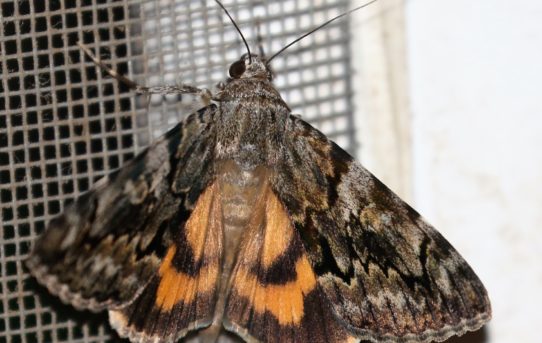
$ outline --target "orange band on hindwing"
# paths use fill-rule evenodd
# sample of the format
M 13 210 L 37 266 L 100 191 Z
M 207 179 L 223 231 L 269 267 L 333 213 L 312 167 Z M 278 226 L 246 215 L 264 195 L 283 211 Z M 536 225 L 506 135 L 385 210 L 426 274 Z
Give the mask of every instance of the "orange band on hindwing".
M 238 296 L 249 300 L 250 304 L 257 313 L 261 314 L 268 312 L 274 316 L 278 322 L 285 325 L 299 323 L 304 315 L 304 296 L 313 290 L 316 285 L 316 279 L 306 255 L 300 252 L 298 247 L 293 226 L 284 208 L 277 198 L 270 189 L 266 189 L 264 209 L 263 213 L 258 213 L 259 218 L 254 218 L 246 232 L 250 233 L 243 244 L 232 281 L 232 291 Z M 268 273 L 273 273 L 273 282 L 266 282 Z
M 264 268 L 269 268 L 281 255 L 285 253 L 289 246 L 294 232 L 293 227 L 289 218 L 282 205 L 276 197 L 269 189 L 266 201 L 265 212 L 265 225 L 264 240 L 262 250 L 262 264 Z
M 277 319 L 279 323 L 284 325 L 291 324 L 296 324 L 300 322 L 304 315 L 304 295 L 313 290 L 316 284 L 316 280 L 313 272 L 305 256 L 298 260 L 295 267 L 296 275 L 296 280 L 279 285 L 272 284 L 266 285 L 260 284 L 258 278 L 242 267 L 239 269 L 234 280 L 234 290 L 241 296 L 251 300 L 251 305 L 257 313 L 262 314 L 268 311 Z
M 198 200 L 194 209 L 184 227 L 184 232 L 190 251 L 178 251 L 177 246 L 171 246 L 160 266 L 159 271 L 160 281 L 156 293 L 156 307 L 164 311 L 169 311 L 178 303 L 182 302 L 186 304 L 193 302 L 199 294 L 205 294 L 216 289 L 220 267 L 221 235 L 221 216 L 220 201 L 215 192 L 217 187 L 213 185 L 205 190 Z M 175 257 L 184 263 L 192 265 L 181 266 L 189 270 L 195 270 L 195 273 L 188 273 L 178 270 L 174 262 Z M 191 254 L 192 259 L 181 258 Z
M 205 265 L 200 268 L 198 275 L 193 277 L 181 272 L 176 271 L 175 267 L 171 265 L 171 260 L 176 251 L 175 247 L 171 247 L 168 251 L 168 253 L 160 268 L 159 273 L 161 278 L 156 295 L 156 306 L 163 311 L 168 311 L 172 309 L 174 305 L 180 302 L 187 303 L 193 302 L 198 294 L 206 293 L 215 289 L 218 275 L 218 264 Z
M 255 340 L 263 342 L 292 342 L 335 343 L 356 341 L 335 320 L 318 286 L 318 282 L 298 233 L 283 205 L 271 189 L 267 188 L 262 198 L 265 204 L 260 204 L 261 211 L 257 211 L 251 221 L 245 238 L 242 243 L 234 272 L 231 279 L 231 288 L 226 310 L 226 328 L 235 332 L 248 341 Z

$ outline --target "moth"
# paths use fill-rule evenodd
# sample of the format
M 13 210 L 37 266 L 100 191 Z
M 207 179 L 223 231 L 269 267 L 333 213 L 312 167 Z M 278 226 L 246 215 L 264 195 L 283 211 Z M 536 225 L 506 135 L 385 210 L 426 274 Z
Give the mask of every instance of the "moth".
M 96 184 L 49 224 L 47 230 L 36 242 L 26 265 L 34 277 L 62 300 L 81 310 L 108 311 L 111 326 L 132 342 L 174 342 L 184 337 L 202 342 L 225 340 L 231 334 L 249 342 L 433 342 L 479 328 L 491 318 L 490 302 L 483 284 L 456 250 L 416 212 L 336 144 L 299 117 L 293 115 L 273 84 L 269 59 L 252 53 L 234 21 L 248 52 L 230 66 L 229 77 L 215 94 L 190 86 L 148 88 L 137 85 L 107 67 L 83 47 L 96 63 L 140 93 L 193 93 L 208 99 L 208 105 L 192 114 L 124 166 Z

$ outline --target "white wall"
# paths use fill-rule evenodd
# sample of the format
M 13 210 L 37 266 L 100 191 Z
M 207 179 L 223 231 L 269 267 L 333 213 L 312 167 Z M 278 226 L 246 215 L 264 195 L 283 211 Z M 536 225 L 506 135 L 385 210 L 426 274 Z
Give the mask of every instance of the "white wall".
M 450 240 L 469 262 L 487 286 L 493 307 L 494 317 L 487 329 L 485 339 L 478 334 L 472 342 L 511 343 L 541 342 L 542 308 L 542 0 L 408 0 L 406 4 L 405 18 L 406 66 L 410 118 L 411 156 L 413 205 Z M 364 153 L 372 156 L 368 162 L 389 157 L 370 150 Z M 360 25 L 370 31 L 373 19 L 364 17 Z M 380 117 L 382 113 L 365 111 L 360 117 Z M 382 14 L 387 6 L 398 1 L 394 0 L 381 0 Z M 363 80 L 363 88 L 370 87 L 371 80 Z M 365 60 L 359 70 L 368 69 Z M 366 93 L 363 100 L 371 102 Z M 389 139 L 384 134 L 379 140 Z
M 542 0 L 459 0 L 453 1 L 413 0 L 407 3 L 407 35 L 410 87 L 413 121 L 412 127 L 414 168 L 414 193 L 417 206 L 461 251 L 486 283 L 494 307 L 494 319 L 489 327 L 489 343 L 541 342 L 542 308 L 542 27 Z

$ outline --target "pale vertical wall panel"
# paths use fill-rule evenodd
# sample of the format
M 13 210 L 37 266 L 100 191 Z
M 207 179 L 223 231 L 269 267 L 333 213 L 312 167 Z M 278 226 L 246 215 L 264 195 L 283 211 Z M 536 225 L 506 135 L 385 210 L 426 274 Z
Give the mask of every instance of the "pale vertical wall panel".
M 411 102 L 413 118 L 412 129 L 413 140 L 414 190 L 416 205 L 460 250 L 486 284 L 494 309 L 494 318 L 488 328 L 487 342 L 496 343 L 520 342 L 525 343 L 540 342 L 542 271 L 542 188 L 539 183 L 542 178 L 542 91 L 542 2 L 533 0 L 508 1 L 504 0 L 450 1 L 415 0 L 407 2 L 407 37 Z

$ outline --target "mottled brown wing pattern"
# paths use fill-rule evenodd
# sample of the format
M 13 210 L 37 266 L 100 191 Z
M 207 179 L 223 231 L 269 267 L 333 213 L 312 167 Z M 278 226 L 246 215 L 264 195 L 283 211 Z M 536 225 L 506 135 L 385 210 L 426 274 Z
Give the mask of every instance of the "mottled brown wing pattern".
M 193 114 L 120 169 L 96 183 L 92 189 L 74 202 L 61 215 L 50 222 L 48 228 L 36 242 L 27 263 L 30 272 L 55 295 L 77 308 L 95 311 L 124 307 L 134 300 L 159 271 L 161 261 L 175 241 L 173 232 L 179 229 L 189 216 L 199 195 L 208 185 L 212 177 L 212 151 L 214 140 L 214 133 L 209 124 L 217 106 L 211 105 Z
M 271 181 L 273 189 L 291 217 L 316 276 L 317 281 L 336 317 L 358 338 L 375 341 L 404 342 L 418 342 L 441 341 L 452 335 L 477 329 L 490 319 L 491 309 L 485 288 L 470 267 L 451 245 L 415 211 L 340 148 L 304 121 L 292 116 L 287 125 L 291 135 L 287 137 L 285 157 Z
M 230 279 L 230 292 L 225 313 L 225 328 L 238 334 L 249 342 L 312 342 L 316 343 L 353 342 L 353 338 L 334 318 L 329 305 L 323 300 L 323 295 L 296 230 L 285 209 L 269 186 L 265 191 L 248 227 L 246 236 L 242 242 L 235 268 Z

